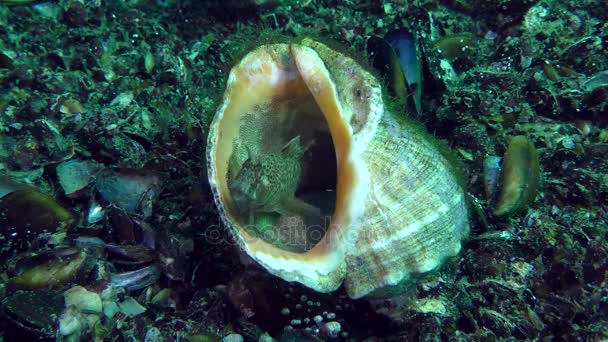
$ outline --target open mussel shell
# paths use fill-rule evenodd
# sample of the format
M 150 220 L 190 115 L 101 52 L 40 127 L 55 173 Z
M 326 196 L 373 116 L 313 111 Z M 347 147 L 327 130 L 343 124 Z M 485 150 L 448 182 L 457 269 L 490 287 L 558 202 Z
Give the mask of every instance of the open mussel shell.
M 382 38 L 375 36 L 371 36 L 367 42 L 367 49 L 368 55 L 372 64 L 381 74 L 384 79 L 387 80 L 390 92 L 399 99 L 406 99 L 408 94 L 408 88 L 404 74 L 399 62 L 398 57 L 392 47 Z
M 0 240 L 2 242 L 2 249 L 0 255 L 13 251 L 25 250 L 31 241 L 35 239 L 39 234 L 46 233 L 52 233 L 61 229 L 66 230 L 74 226 L 77 223 L 76 216 L 57 202 L 51 197 L 36 190 L 21 188 L 7 194 L 0 199 Z
M 422 60 L 420 51 L 415 37 L 411 33 L 404 29 L 398 29 L 387 32 L 384 38 L 373 36 L 368 39 L 367 44 L 367 51 L 373 66 L 382 73 L 382 75 L 387 81 L 389 88 L 393 95 L 405 102 L 409 110 L 417 114 L 421 114 L 422 110 Z
M 1 198 L 15 191 L 20 190 L 34 190 L 36 189 L 32 186 L 25 184 L 13 181 L 10 177 L 4 176 L 0 176 L 0 198 Z
M 8 280 L 7 284 L 9 289 L 14 290 L 31 290 L 59 286 L 67 283 L 76 279 L 80 272 L 84 267 L 88 255 L 83 251 L 73 248 L 68 248 L 44 252 L 39 254 L 23 258 L 15 267 L 16 275 Z
M 422 61 L 416 38 L 412 33 L 404 29 L 390 30 L 385 36 L 385 39 L 388 43 L 395 51 L 399 59 L 406 80 L 412 94 L 414 106 L 419 115 L 422 111 L 421 107 L 422 87 Z
M 15 341 L 54 340 L 55 330 L 57 318 L 64 309 L 64 300 L 61 292 L 52 290 L 39 290 L 35 291 L 19 291 L 10 295 L 3 300 L 0 312 L 2 317 L 2 324 L 6 326 L 3 337 L 5 341 Z

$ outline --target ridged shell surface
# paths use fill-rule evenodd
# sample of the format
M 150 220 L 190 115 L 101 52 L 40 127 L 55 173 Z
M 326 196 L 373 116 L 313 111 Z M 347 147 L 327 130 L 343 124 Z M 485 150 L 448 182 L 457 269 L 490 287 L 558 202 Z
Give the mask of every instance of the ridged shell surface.
M 288 281 L 297 281 L 318 291 L 327 292 L 336 290 L 343 282 L 350 297 L 386 296 L 404 289 L 420 276 L 437 269 L 449 258 L 457 254 L 469 231 L 464 195 L 447 161 L 419 129 L 397 120 L 384 107 L 380 84 L 373 76 L 352 59 L 318 42 L 306 39 L 296 44 L 264 45 L 251 52 L 231 71 L 223 101 L 211 125 L 208 142 L 209 181 L 222 217 L 242 249 L 271 273 Z M 292 116 L 306 116 L 302 123 L 285 128 L 286 136 L 297 134 L 307 137 L 306 126 L 321 120 L 331 136 L 335 165 L 328 166 L 328 173 L 336 172 L 335 201 L 324 236 L 311 248 L 300 252 L 286 250 L 252 234 L 236 211 L 230 189 L 230 175 L 243 167 L 243 158 L 236 158 L 245 129 L 239 123 L 244 114 L 258 116 L 272 116 L 273 133 L 262 137 L 260 144 L 280 136 L 281 124 L 293 121 Z M 317 167 L 314 155 L 305 162 Z M 280 108 L 280 114 L 272 113 L 274 108 Z M 308 131 L 320 132 L 320 127 Z

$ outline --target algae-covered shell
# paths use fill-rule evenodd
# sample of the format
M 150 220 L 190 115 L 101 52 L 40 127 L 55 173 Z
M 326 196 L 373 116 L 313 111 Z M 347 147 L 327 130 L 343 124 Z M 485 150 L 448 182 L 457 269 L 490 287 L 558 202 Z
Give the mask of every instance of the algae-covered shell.
M 305 39 L 298 43 L 263 45 L 246 55 L 230 72 L 223 100 L 210 127 L 207 151 L 209 181 L 221 216 L 244 251 L 271 273 L 288 281 L 297 281 L 320 292 L 334 291 L 343 283 L 350 297 L 384 296 L 407 287 L 419 276 L 439 268 L 447 258 L 458 254 L 469 230 L 464 193 L 450 169 L 450 164 L 419 129 L 395 119 L 385 108 L 379 82 L 354 60 L 316 41 Z M 305 247 L 296 251 L 270 241 L 257 233 L 257 220 L 252 226 L 236 205 L 231 188 L 233 179 L 243 168 L 250 150 L 277 151 L 297 135 L 304 146 L 309 147 L 301 161 L 302 172 L 295 196 L 319 208 L 326 219 L 320 228 L 303 225 L 290 232 L 293 241 L 304 242 Z M 282 230 L 279 221 L 270 221 L 271 229 Z

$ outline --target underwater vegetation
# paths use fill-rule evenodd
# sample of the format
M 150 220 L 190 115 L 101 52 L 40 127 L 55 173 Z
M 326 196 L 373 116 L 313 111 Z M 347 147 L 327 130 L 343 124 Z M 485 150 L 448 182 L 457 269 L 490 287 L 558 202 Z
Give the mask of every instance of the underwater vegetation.
M 604 0 L 337 1 L 333 0 L 158 1 L 0 0 L 0 340 L 277 341 L 608 340 L 608 50 L 606 46 L 608 11 Z

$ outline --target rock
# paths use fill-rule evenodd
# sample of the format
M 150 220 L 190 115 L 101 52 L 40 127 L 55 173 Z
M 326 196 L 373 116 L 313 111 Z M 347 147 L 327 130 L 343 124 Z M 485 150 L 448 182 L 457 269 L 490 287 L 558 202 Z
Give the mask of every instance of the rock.
M 340 322 L 332 321 L 322 324 L 320 328 L 320 332 L 322 337 L 328 339 L 337 339 L 341 331 L 341 326 Z
M 64 292 L 64 298 L 66 306 L 74 305 L 78 309 L 83 312 L 89 313 L 100 314 L 102 313 L 102 302 L 100 297 L 97 293 L 89 291 L 81 286 L 75 286 Z
M 230 334 L 226 336 L 225 335 L 222 339 L 222 342 L 243 342 L 244 340 L 243 336 L 239 334 Z
M 123 301 L 118 304 L 121 312 L 130 317 L 133 317 L 143 313 L 146 311 L 146 308 L 140 304 L 134 299 L 132 297 L 128 297 Z

